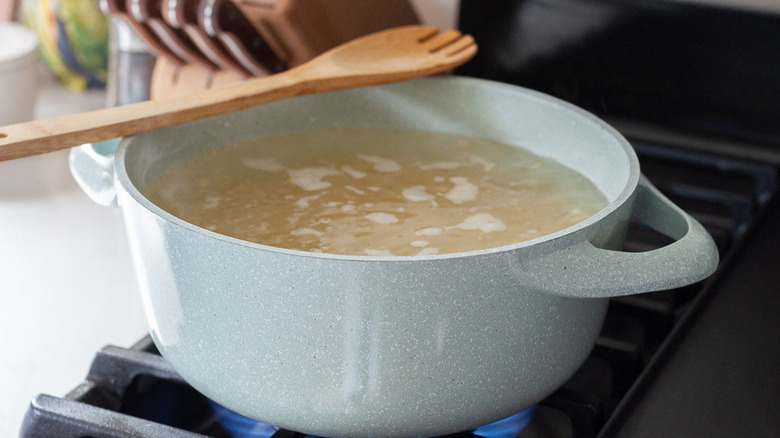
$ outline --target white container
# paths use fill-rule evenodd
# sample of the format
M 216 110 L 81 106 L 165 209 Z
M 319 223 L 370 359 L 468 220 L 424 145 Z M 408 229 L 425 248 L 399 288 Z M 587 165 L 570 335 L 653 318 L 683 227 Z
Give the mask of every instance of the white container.
M 38 40 L 34 32 L 20 24 L 9 22 L 0 23 L 0 126 L 32 120 L 35 115 L 35 109 L 37 89 L 37 52 Z

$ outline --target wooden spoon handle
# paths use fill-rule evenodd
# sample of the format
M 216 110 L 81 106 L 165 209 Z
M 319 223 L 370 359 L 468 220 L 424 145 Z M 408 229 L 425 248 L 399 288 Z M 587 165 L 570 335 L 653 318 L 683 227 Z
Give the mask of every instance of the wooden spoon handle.
M 0 161 L 15 159 L 64 149 L 86 143 L 103 141 L 239 110 L 280 99 L 318 90 L 317 80 L 302 80 L 293 75 L 282 73 L 276 75 L 250 80 L 235 85 L 200 92 L 181 97 L 144 102 L 44 120 L 21 123 L 0 128 Z
M 253 79 L 233 85 L 169 99 L 144 102 L 53 119 L 18 124 L 0 128 L 0 161 L 49 152 L 83 144 L 116 138 L 239 110 L 288 97 L 334 90 L 395 82 L 434 74 L 456 67 L 474 56 L 476 48 L 472 38 L 453 30 L 442 33 L 429 26 L 409 26 L 377 32 L 351 41 L 328 51 L 305 63 L 275 75 Z

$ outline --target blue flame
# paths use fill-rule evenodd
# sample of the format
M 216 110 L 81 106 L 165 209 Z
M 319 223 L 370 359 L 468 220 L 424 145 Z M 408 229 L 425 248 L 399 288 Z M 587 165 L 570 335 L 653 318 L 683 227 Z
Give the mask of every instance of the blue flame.
M 229 433 L 232 438 L 270 438 L 279 428 L 244 416 L 228 409 L 212 401 L 208 401 L 219 424 Z M 472 434 L 486 438 L 515 438 L 531 419 L 533 415 L 534 407 L 532 406 L 524 411 L 506 418 L 473 430 Z M 306 438 L 322 438 L 307 434 Z

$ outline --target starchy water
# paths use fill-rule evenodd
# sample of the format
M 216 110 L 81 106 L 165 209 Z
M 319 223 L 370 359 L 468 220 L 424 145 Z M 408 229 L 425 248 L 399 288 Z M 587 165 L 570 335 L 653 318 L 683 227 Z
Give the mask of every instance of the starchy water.
M 243 143 L 221 147 L 197 155 L 149 184 L 144 193 L 152 202 L 181 219 L 221 234 L 276 247 L 337 254 L 396 256 L 445 254 L 483 249 L 525 241 L 564 229 L 587 218 L 608 204 L 604 195 L 582 174 L 522 148 L 487 139 L 466 137 L 449 133 L 393 129 L 324 128 L 256 139 Z

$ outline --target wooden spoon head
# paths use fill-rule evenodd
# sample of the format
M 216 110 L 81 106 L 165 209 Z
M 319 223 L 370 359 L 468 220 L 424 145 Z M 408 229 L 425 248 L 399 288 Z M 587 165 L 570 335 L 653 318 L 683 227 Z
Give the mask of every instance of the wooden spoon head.
M 317 61 L 327 61 L 334 66 L 354 74 L 362 72 L 370 76 L 379 73 L 399 76 L 397 80 L 427 75 L 445 71 L 461 65 L 472 58 L 477 53 L 477 45 L 471 35 L 464 35 L 455 30 L 440 32 L 436 27 L 415 25 L 393 28 L 375 33 L 359 38 L 325 53 Z M 328 63 L 311 62 L 321 68 Z

